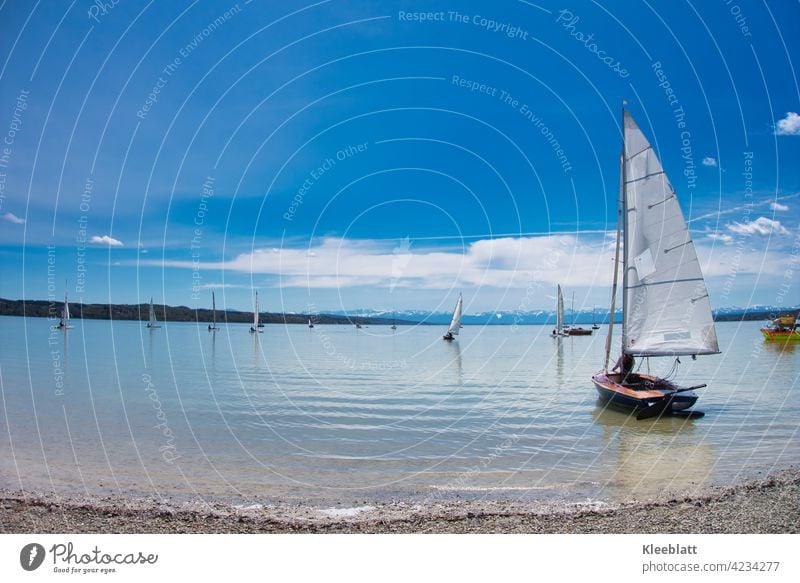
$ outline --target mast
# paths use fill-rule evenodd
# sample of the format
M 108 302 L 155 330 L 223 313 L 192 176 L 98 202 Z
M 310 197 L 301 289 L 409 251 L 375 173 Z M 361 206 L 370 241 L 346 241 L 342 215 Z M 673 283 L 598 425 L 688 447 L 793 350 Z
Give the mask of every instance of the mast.
M 627 327 L 626 322 L 628 306 L 627 293 L 628 286 L 629 252 L 628 230 L 627 226 L 628 214 L 627 185 L 625 127 L 625 102 L 623 102 L 622 115 L 622 126 L 623 142 L 621 158 L 621 214 L 623 226 L 622 227 L 622 257 L 623 279 L 622 307 L 621 344 L 621 356 L 625 351 L 627 332 Z
M 574 326 L 576 322 L 576 314 L 574 309 L 574 305 L 575 293 L 573 290 L 571 306 L 572 317 L 573 315 L 572 322 L 572 326 Z
M 604 371 L 608 370 L 613 333 L 615 314 L 615 307 L 618 282 L 618 271 L 620 260 L 620 240 L 623 217 L 623 211 L 625 204 L 625 156 L 624 107 L 623 105 L 622 116 L 622 149 L 620 155 L 620 176 L 618 208 L 617 219 L 616 242 L 613 277 L 608 334 L 606 340 L 606 350 L 605 354 Z M 624 331 L 625 295 L 623 291 L 623 337 Z M 627 274 L 625 273 L 623 279 L 623 290 L 624 288 Z
M 216 292 L 212 291 L 212 318 L 213 326 L 216 327 L 216 317 L 215 298 L 215 293 Z

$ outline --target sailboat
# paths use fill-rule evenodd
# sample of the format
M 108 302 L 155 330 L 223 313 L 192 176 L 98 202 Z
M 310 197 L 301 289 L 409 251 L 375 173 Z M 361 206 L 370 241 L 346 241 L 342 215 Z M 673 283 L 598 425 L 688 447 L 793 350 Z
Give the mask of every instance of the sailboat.
M 254 318 L 253 325 L 249 328 L 250 333 L 264 333 L 261 329 L 261 325 L 259 323 L 259 308 L 258 293 L 256 290 L 255 295 Z
M 551 337 L 567 336 L 567 333 L 564 328 L 564 308 L 562 291 L 559 284 L 557 287 L 557 299 L 556 322 L 556 327 L 551 333 Z
M 151 297 L 149 308 L 149 313 L 148 322 L 146 326 L 148 328 L 153 329 L 162 327 L 157 323 L 153 302 L 153 298 Z
M 675 193 L 652 147 L 629 113 L 623 109 L 623 146 L 620 161 L 620 198 L 618 210 L 617 240 L 608 336 L 606 340 L 604 369 L 591 377 L 602 401 L 637 411 L 637 419 L 643 419 L 677 413 L 690 416 L 702 416 L 702 412 L 686 411 L 696 403 L 698 396 L 694 391 L 707 385 L 680 387 L 667 379 L 634 372 L 634 357 L 676 357 L 676 367 L 680 356 L 718 354 L 719 350 L 708 293 L 690 234 Z M 614 323 L 613 318 L 620 260 L 620 243 L 623 249 L 623 285 L 622 354 L 617 365 L 610 373 L 608 369 Z
M 314 328 L 314 325 L 311 318 L 309 318 L 308 321 L 308 327 L 310 328 Z
M 396 320 L 396 314 L 397 313 L 393 312 L 392 326 L 390 328 L 391 330 L 395 330 L 397 329 Z
M 579 327 L 575 326 L 576 315 L 574 307 L 575 300 L 575 296 L 573 291 L 572 300 L 572 305 L 571 309 L 573 320 L 572 326 L 565 326 L 566 331 L 569 336 L 586 336 L 592 334 L 592 330 Z
M 459 330 L 461 327 L 461 323 L 463 303 L 462 294 L 459 294 L 459 298 L 455 307 L 450 325 L 447 332 L 443 337 L 444 340 L 451 341 L 459 334 Z
M 599 326 L 596 322 L 596 306 L 593 306 L 593 311 L 592 316 L 593 314 L 592 330 L 598 330 Z
M 215 298 L 215 294 L 212 290 L 212 323 L 208 325 L 208 331 L 215 331 L 219 329 L 216 324 L 216 313 Z
M 65 296 L 64 303 L 62 309 L 58 326 L 54 328 L 64 330 L 73 329 L 74 326 L 69 325 L 70 318 L 70 314 L 69 309 L 66 288 L 65 290 Z

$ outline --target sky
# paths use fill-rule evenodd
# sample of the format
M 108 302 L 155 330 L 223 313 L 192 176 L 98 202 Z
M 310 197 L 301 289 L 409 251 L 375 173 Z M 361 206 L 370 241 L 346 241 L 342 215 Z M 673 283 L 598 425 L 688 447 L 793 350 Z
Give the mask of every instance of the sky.
M 726 0 L 703 2 L 595 2 L 589 1 L 405 2 L 286 1 L 194 2 L 5 2 L 0 11 L 0 298 L 56 299 L 67 290 L 72 301 L 119 303 L 155 302 L 206 308 L 215 289 L 219 308 L 250 310 L 255 287 L 266 311 L 449 309 L 463 292 L 466 311 L 553 309 L 556 284 L 576 296 L 576 309 L 609 304 L 618 198 L 622 100 L 658 153 L 689 224 L 714 307 L 799 304 L 800 114 L 798 3 Z

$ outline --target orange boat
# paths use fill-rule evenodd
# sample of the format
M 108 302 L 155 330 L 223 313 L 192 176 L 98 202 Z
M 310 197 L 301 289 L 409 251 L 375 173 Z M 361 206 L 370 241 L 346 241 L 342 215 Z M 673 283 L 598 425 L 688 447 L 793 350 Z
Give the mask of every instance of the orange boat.
M 800 341 L 800 326 L 797 322 L 797 314 L 793 315 L 785 315 L 773 320 L 771 324 L 766 327 L 761 329 L 761 332 L 767 342 L 796 342 Z

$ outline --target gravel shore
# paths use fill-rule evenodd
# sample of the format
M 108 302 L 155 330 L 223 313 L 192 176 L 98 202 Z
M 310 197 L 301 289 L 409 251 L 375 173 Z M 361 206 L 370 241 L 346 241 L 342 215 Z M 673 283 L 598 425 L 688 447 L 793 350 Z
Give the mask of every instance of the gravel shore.
M 461 502 L 453 500 L 422 505 L 398 502 L 345 509 L 322 509 L 305 506 L 257 505 L 245 507 L 202 504 L 172 505 L 153 500 L 137 500 L 107 497 L 85 501 L 26 495 L 9 491 L 0 492 L 0 532 L 5 533 L 743 533 L 800 533 L 800 471 L 792 468 L 760 480 L 743 483 L 732 487 L 711 489 L 699 496 L 676 499 L 633 501 L 601 508 L 572 505 L 546 507 L 516 502 Z

